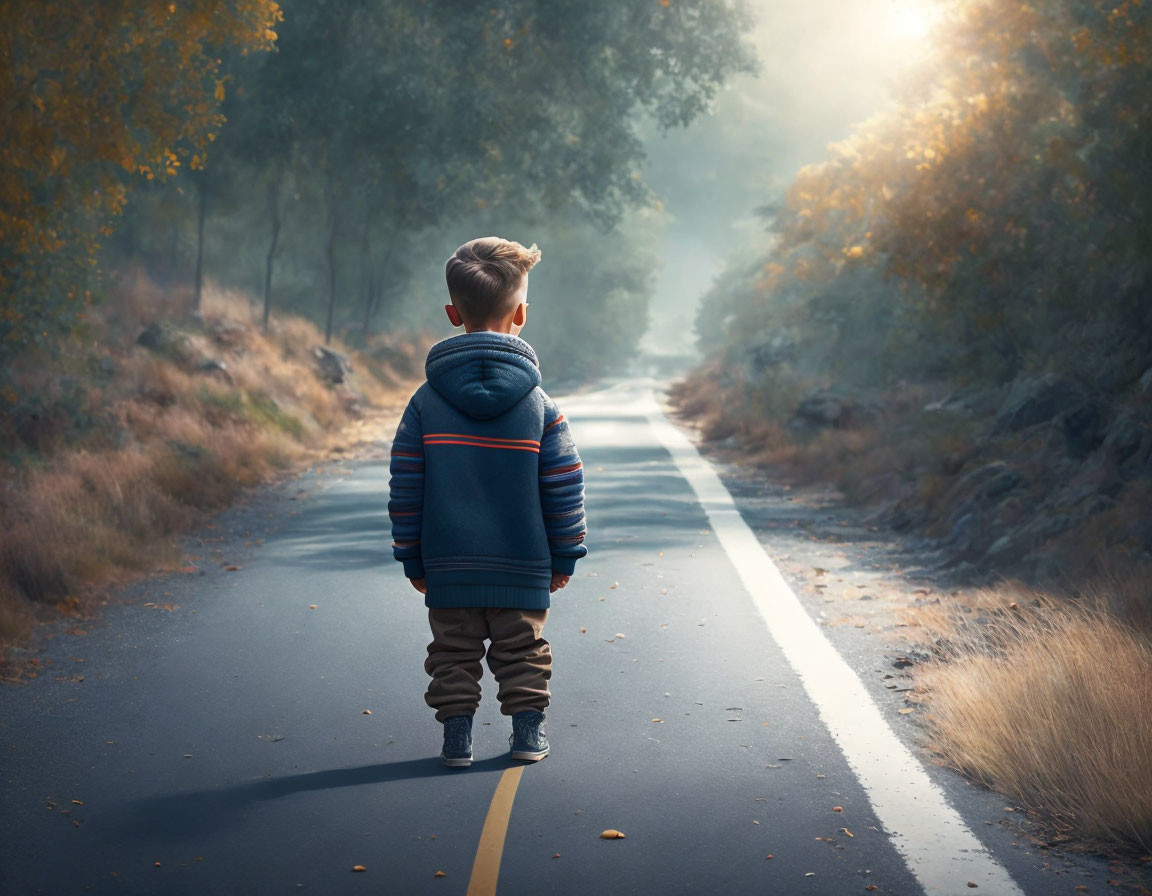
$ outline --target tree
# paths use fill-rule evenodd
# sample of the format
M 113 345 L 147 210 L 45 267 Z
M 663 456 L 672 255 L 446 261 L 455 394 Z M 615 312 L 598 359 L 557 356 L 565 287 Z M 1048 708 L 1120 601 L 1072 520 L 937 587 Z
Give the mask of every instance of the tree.
M 519 219 L 576 208 L 604 228 L 616 223 L 627 208 L 650 198 L 639 172 L 644 153 L 637 132 L 638 115 L 648 113 L 664 127 L 684 126 L 704 109 L 725 77 L 754 64 L 740 34 L 749 22 L 742 6 L 731 0 L 693 0 L 667 5 L 641 0 L 555 3 L 541 0 L 514 0 L 498 8 L 446 8 L 418 0 L 371 0 L 351 6 L 331 0 L 287 3 L 276 54 L 248 60 L 227 103 L 228 122 L 213 162 L 243 167 L 253 187 L 265 181 L 264 173 L 293 169 L 295 182 L 318 199 L 324 210 L 309 227 L 322 262 L 315 272 L 316 293 L 325 295 L 324 317 L 333 329 L 341 320 L 339 284 L 360 284 L 362 324 L 371 319 L 384 295 L 399 291 L 385 264 L 396 265 L 394 247 L 420 232 L 486 209 Z M 251 197 L 248 206 L 265 210 L 270 238 L 280 247 L 281 210 L 263 195 Z M 360 269 L 346 276 L 334 270 L 345 264 Z M 271 282 L 270 253 L 265 256 L 265 283 Z
M 163 0 L 119 0 L 95 4 L 67 4 L 42 0 L 0 0 L 0 93 L 4 98 L 5 139 L 0 147 L 0 332 L 7 349 L 43 340 L 47 332 L 73 320 L 87 295 L 85 272 L 92 267 L 100 236 L 109 232 L 112 218 L 123 209 L 132 182 L 173 176 L 181 167 L 199 168 L 222 123 L 219 107 L 226 91 L 218 54 L 229 46 L 251 53 L 271 47 L 280 10 L 272 0 L 208 0 L 193 4 L 173 4 Z
M 708 302 L 706 314 L 715 318 L 718 307 L 733 315 L 721 351 L 751 382 L 766 374 L 745 362 L 776 333 L 787 332 L 809 374 L 880 386 L 900 378 L 945 378 L 960 382 L 1001 383 L 1029 370 L 1057 369 L 1117 390 L 1136 381 L 1152 353 L 1152 255 L 1152 190 L 1145 174 L 1152 145 L 1152 11 L 1140 3 L 1067 0 L 1032 5 L 1003 0 L 959 1 L 933 37 L 938 52 L 908 84 L 894 111 L 862 125 L 825 160 L 800 171 L 774 221 L 772 238 L 752 273 L 731 278 Z

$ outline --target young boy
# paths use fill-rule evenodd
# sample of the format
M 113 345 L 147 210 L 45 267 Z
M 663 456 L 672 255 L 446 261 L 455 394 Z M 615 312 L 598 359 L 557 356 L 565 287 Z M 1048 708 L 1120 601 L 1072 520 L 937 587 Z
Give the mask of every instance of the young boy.
M 577 559 L 586 555 L 582 465 L 564 418 L 542 388 L 536 352 L 518 336 L 526 321 L 528 272 L 540 259 L 539 249 L 489 236 L 459 247 L 446 264 L 449 321 L 467 332 L 434 345 L 426 359 L 426 382 L 415 393 L 402 416 L 392 449 L 389 512 L 392 523 L 394 555 L 417 590 L 425 595 L 432 635 L 424 670 L 432 677 L 425 698 L 443 724 L 443 763 L 462 768 L 472 764 L 471 721 L 480 701 L 481 662 L 488 639 L 487 664 L 497 682 L 502 714 L 512 716 L 511 759 L 540 760 L 550 749 L 542 725 L 550 696 L 551 651 L 542 633 L 552 593 L 567 585 Z

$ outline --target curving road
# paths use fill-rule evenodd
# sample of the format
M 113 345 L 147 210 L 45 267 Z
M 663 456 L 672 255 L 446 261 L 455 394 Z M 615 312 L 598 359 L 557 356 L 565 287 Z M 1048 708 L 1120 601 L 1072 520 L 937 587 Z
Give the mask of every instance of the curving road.
M 1105 892 L 1103 866 L 1057 867 L 994 823 L 1004 802 L 914 758 L 905 720 L 862 675 L 875 658 L 864 649 L 843 661 L 769 561 L 714 473 L 657 410 L 650 384 L 608 385 L 562 400 L 587 468 L 590 555 L 554 603 L 547 630 L 557 660 L 547 726 L 553 755 L 531 767 L 506 760 L 508 724 L 488 702 L 476 718 L 476 763 L 468 770 L 447 770 L 438 763 L 439 731 L 423 701 L 426 621 L 421 601 L 388 555 L 385 452 L 264 491 L 202 533 L 191 568 L 133 587 L 102 619 L 51 639 L 33 680 L 0 689 L 0 893 L 341 894 L 667 894 L 1071 894 L 1087 883 Z M 624 832 L 624 839 L 600 839 L 606 828 Z

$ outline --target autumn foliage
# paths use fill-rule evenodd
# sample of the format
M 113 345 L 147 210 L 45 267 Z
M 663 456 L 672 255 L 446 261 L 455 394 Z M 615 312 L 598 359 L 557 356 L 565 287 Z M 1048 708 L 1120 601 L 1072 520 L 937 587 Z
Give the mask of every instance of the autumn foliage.
M 934 51 L 902 81 L 891 108 L 862 124 L 761 208 L 770 228 L 757 250 L 732 263 L 705 299 L 697 326 L 708 358 L 681 392 L 682 403 L 715 439 L 734 439 L 754 462 L 836 484 L 851 501 L 868 504 L 896 529 L 930 537 L 963 577 L 1009 573 L 1045 581 L 1091 580 L 1107 561 L 1152 569 L 1152 541 L 1145 500 L 1152 477 L 1152 183 L 1146 178 L 1152 146 L 1152 7 L 1139 2 L 955 0 L 928 39 Z M 979 476 L 1004 469 L 1003 491 L 980 492 Z M 812 429 L 801 411 L 805 401 L 810 415 L 831 401 L 835 414 Z M 1013 415 L 1025 404 L 1036 414 L 1029 420 Z
M 129 186 L 141 179 L 165 178 L 204 164 L 208 147 L 223 123 L 220 109 L 227 89 L 219 55 L 226 50 L 246 52 L 270 49 L 281 12 L 273 0 L 208 0 L 175 4 L 166 0 L 118 0 L 108 3 L 69 4 L 36 0 L 1 0 L 0 13 L 0 93 L 4 98 L 4 136 L 0 149 L 0 336 L 8 348 L 56 337 L 59 324 L 72 325 L 88 296 L 88 270 L 95 266 L 98 244 L 127 200 Z
M 922 69 L 909 75 L 895 110 L 861 124 L 850 138 L 831 147 L 829 158 L 801 171 L 782 202 L 768 208 L 774 237 L 757 263 L 730 271 L 708 301 L 700 327 L 708 345 L 738 363 L 773 338 L 787 340 L 803 368 L 861 386 L 938 376 L 957 382 L 1003 382 L 1026 370 L 1058 369 L 1122 385 L 1139 376 L 1152 344 L 1149 238 L 1152 228 L 1152 192 L 1146 175 L 1152 144 L 1152 58 L 1152 9 L 1136 0 L 1116 4 L 1084 0 L 1023 4 L 1006 0 L 967 0 L 955 4 L 930 38 L 936 49 Z

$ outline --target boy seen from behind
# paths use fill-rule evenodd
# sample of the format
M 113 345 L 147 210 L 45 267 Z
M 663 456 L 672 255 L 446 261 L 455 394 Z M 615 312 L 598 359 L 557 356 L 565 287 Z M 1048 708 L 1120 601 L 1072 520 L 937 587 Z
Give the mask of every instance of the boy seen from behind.
M 434 345 L 426 358 L 426 382 L 415 392 L 403 415 L 392 447 L 389 513 L 392 523 L 394 555 L 417 590 L 425 595 L 432 637 L 424 667 L 431 678 L 425 699 L 443 725 L 442 761 L 449 766 L 466 767 L 472 763 L 472 718 L 480 702 L 483 658 L 496 680 L 502 713 L 512 717 L 511 759 L 538 760 L 548 755 L 549 747 L 542 725 L 550 697 L 551 650 L 542 634 L 552 593 L 567 585 L 577 559 L 586 555 L 582 465 L 564 418 L 542 387 L 535 350 L 518 336 L 526 322 L 528 273 L 540 259 L 539 249 L 489 236 L 462 245 L 446 263 L 446 278 L 451 303 L 445 306 L 450 322 L 467 332 Z

